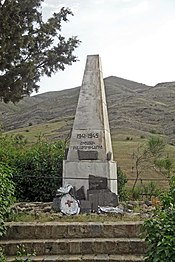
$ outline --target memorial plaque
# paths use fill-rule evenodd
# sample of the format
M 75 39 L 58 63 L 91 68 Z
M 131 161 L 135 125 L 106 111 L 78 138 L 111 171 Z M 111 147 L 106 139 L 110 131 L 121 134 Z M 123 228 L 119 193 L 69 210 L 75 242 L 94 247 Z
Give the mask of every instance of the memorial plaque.
M 91 175 L 89 175 L 89 189 L 107 189 L 107 182 L 108 182 L 106 177 L 99 177 Z
M 78 150 L 78 156 L 79 160 L 97 160 L 98 158 L 98 152 L 96 151 L 86 151 Z
M 91 204 L 92 210 L 96 211 L 98 210 L 98 206 L 107 206 L 116 207 L 118 204 L 118 196 L 114 193 L 113 193 L 108 189 L 103 189 L 99 190 L 88 190 L 87 195 L 88 200 Z

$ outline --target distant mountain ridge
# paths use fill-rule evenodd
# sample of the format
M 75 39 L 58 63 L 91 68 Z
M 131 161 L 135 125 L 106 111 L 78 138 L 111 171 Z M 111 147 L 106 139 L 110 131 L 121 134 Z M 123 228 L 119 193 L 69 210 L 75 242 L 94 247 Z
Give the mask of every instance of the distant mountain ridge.
M 165 83 L 160 83 L 153 87 L 132 81 L 113 76 L 111 76 L 104 79 L 105 84 L 111 132 L 120 132 L 120 130 L 128 130 L 128 135 L 131 130 L 140 133 L 158 133 L 167 136 L 170 141 L 175 141 L 175 82 Z M 50 121 L 54 122 L 65 118 L 73 118 L 75 114 L 79 93 L 79 87 L 59 91 L 55 91 L 24 98 L 17 105 L 0 103 L 0 120 L 2 123 L 5 131 L 16 129 L 29 126 L 30 124 L 35 125 L 42 123 L 46 123 Z M 71 127 L 68 125 L 67 129 Z

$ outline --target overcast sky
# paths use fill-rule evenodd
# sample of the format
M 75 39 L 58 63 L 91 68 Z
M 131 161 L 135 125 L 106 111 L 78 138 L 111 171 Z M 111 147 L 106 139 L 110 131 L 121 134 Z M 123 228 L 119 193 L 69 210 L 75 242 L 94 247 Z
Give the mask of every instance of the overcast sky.
M 50 91 L 56 91 L 68 88 L 72 88 L 81 85 L 87 55 L 99 54 L 102 60 L 103 76 L 105 77 L 113 75 L 119 77 L 149 85 L 154 85 L 160 82 L 171 81 L 175 81 L 175 0 L 61 0 L 45 0 L 43 6 L 43 14 L 45 18 L 50 16 L 54 12 L 58 11 L 62 6 L 69 7 L 74 13 L 73 17 L 69 16 L 69 23 L 63 23 L 63 29 L 62 33 L 68 37 L 77 35 L 82 42 L 75 52 L 80 61 L 66 68 L 64 72 L 60 71 L 50 78 L 45 77 L 41 79 L 39 93 Z

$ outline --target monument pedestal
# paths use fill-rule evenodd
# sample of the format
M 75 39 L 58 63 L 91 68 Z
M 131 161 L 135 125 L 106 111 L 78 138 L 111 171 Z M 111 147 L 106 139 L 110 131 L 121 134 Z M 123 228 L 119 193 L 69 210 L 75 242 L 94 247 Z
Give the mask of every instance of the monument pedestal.
M 103 177 L 107 179 L 107 186 L 106 188 L 110 189 L 113 193 L 117 194 L 117 171 L 116 162 L 112 161 L 90 160 L 83 160 L 75 162 L 64 160 L 63 163 L 63 184 L 69 184 L 74 185 L 77 191 L 80 187 L 84 186 L 85 195 L 87 198 L 87 190 L 89 190 L 89 176 L 92 175 L 98 177 Z

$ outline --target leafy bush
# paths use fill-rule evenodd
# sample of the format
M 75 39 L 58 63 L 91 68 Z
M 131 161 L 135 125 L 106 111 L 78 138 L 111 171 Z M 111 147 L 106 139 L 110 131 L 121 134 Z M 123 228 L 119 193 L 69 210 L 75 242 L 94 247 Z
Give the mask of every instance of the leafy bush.
M 146 234 L 146 241 L 148 245 L 148 249 L 147 256 L 145 262 L 159 262 L 166 261 L 170 262 L 174 261 L 175 255 L 175 238 L 174 234 L 175 230 L 175 178 L 173 175 L 170 182 L 170 189 L 168 193 L 164 193 L 160 198 L 162 206 L 156 209 L 154 213 L 152 218 L 149 219 L 144 222 L 143 228 Z
M 26 144 L 27 146 L 27 141 L 23 135 L 18 135 L 18 134 L 14 136 L 4 135 L 6 136 L 2 135 L 0 137 L 0 162 L 4 163 L 13 168 L 14 166 L 15 168 L 15 159 L 23 153 L 27 149 Z
M 27 151 L 22 153 L 15 159 L 14 164 L 15 168 L 14 177 L 14 181 L 16 186 L 16 190 L 15 194 L 18 200 L 23 201 L 52 201 L 53 197 L 55 194 L 57 188 L 59 188 L 62 182 L 61 180 L 62 174 L 62 163 L 64 155 L 64 146 L 63 142 L 59 141 L 53 144 L 48 144 L 50 143 L 40 141 L 32 147 Z
M 15 189 L 16 187 L 15 195 L 18 201 L 50 201 L 52 200 L 57 188 L 59 188 L 61 184 L 62 168 L 62 161 L 64 157 L 64 144 L 62 141 L 58 141 L 52 144 L 48 143 L 48 142 L 41 139 L 35 144 L 29 147 L 24 137 L 20 135 L 10 136 L 0 137 L 0 161 L 4 162 L 13 168 L 13 180 L 15 183 Z
M 6 165 L 2 163 L 0 163 L 0 236 L 4 234 L 5 230 L 4 219 L 9 215 L 10 211 L 10 207 L 11 205 L 14 201 L 14 184 L 12 181 L 12 170 Z
M 127 192 L 125 188 L 125 184 L 127 183 L 127 179 L 125 174 L 123 172 L 119 166 L 118 166 L 117 170 L 117 174 L 118 188 L 118 194 L 121 201 L 123 201 L 127 200 Z

